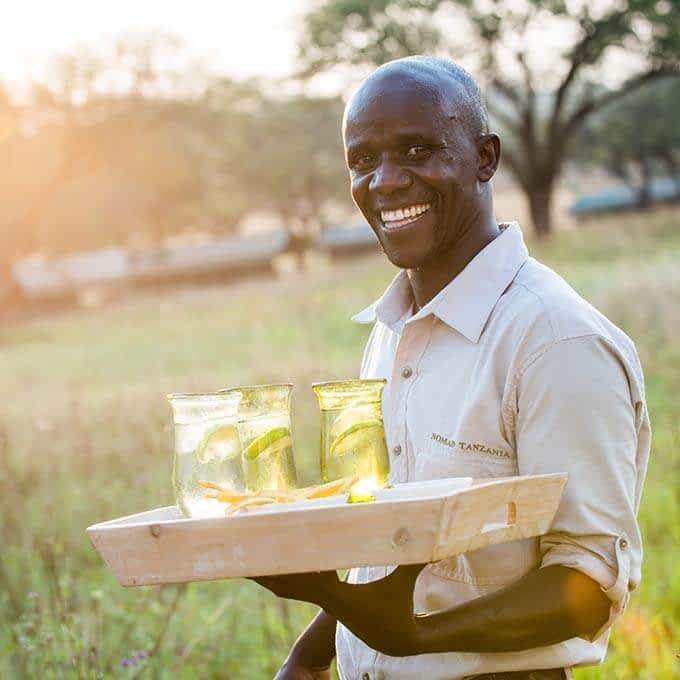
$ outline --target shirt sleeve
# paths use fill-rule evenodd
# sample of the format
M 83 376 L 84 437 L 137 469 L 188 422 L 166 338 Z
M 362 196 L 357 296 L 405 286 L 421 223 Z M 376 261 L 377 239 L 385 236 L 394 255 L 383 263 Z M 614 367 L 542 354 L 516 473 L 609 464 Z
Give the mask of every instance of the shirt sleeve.
M 642 544 L 636 516 L 646 460 L 639 450 L 640 430 L 645 427 L 646 411 L 636 396 L 642 392 L 635 387 L 636 376 L 613 346 L 600 336 L 586 336 L 556 342 L 532 357 L 522 370 L 517 385 L 516 439 L 519 470 L 522 475 L 568 472 L 569 476 L 564 495 L 549 532 L 539 540 L 541 566 L 562 565 L 581 571 L 596 581 L 611 600 L 610 619 L 590 640 L 600 637 L 623 611 L 629 594 L 639 584 Z

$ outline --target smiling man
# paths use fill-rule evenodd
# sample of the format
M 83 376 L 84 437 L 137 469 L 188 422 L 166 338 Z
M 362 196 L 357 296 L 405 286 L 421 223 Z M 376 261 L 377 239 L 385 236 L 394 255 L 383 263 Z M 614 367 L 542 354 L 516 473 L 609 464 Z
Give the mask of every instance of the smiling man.
M 383 407 L 393 483 L 457 476 L 490 477 L 566 471 L 570 476 L 565 495 L 548 535 L 487 548 L 428 566 L 354 569 L 344 584 L 332 573 L 256 579 L 278 595 L 313 602 L 323 609 L 297 642 L 277 677 L 297 680 L 329 678 L 328 668 L 335 655 L 344 680 L 431 680 L 480 679 L 547 680 L 569 677 L 570 667 L 598 663 L 605 655 L 610 627 L 640 579 L 641 541 L 636 518 L 649 450 L 649 431 L 642 374 L 634 346 L 623 333 L 575 293 L 558 275 L 529 257 L 518 225 L 495 222 L 490 182 L 500 161 L 500 138 L 489 131 L 485 108 L 477 85 L 465 71 L 449 61 L 418 56 L 385 64 L 365 81 L 346 106 L 344 136 L 353 198 L 376 234 L 388 259 L 402 270 L 380 299 L 354 318 L 374 325 L 363 358 L 362 378 L 387 378 Z

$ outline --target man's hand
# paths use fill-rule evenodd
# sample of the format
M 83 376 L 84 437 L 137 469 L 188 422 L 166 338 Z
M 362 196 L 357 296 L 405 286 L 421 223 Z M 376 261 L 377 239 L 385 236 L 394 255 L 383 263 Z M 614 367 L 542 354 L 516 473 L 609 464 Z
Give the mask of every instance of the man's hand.
M 382 579 L 368 583 L 356 585 L 342 584 L 347 589 L 336 596 L 333 591 L 324 608 L 371 648 L 391 656 L 404 656 L 422 653 L 422 628 L 419 620 L 414 613 L 414 590 L 416 581 L 425 564 L 399 566 L 387 576 Z
M 425 564 L 400 566 L 383 579 L 365 584 L 349 584 L 339 581 L 335 572 L 325 572 L 266 577 L 252 579 L 280 597 L 305 601 L 319 605 L 330 615 L 344 624 L 348 629 L 372 648 L 388 655 L 401 656 L 420 653 L 420 626 L 413 609 L 413 593 L 416 579 Z
M 308 602 L 323 607 L 322 603 L 326 600 L 328 594 L 337 591 L 341 583 L 335 571 L 326 571 L 297 574 L 290 574 L 278 576 L 272 576 L 254 577 L 253 580 L 279 597 Z

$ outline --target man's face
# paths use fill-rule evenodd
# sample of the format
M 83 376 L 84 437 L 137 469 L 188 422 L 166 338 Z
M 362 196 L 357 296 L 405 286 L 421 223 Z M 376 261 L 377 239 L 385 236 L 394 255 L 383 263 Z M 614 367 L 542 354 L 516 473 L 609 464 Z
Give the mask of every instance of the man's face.
M 374 231 L 390 261 L 400 268 L 417 269 L 427 264 L 436 266 L 438 259 L 454 248 L 461 233 L 474 223 L 479 207 L 478 158 L 477 147 L 462 116 L 456 116 L 451 103 L 444 103 L 437 92 L 408 79 L 387 77 L 368 84 L 355 96 L 347 112 L 344 132 L 346 156 L 350 174 L 353 199 Z

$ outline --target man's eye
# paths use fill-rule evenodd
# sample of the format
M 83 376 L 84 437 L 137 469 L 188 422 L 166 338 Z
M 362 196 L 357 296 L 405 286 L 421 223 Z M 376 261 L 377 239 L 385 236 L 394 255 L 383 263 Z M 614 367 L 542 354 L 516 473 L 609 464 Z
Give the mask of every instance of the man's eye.
M 358 169 L 363 169 L 370 168 L 375 162 L 375 156 L 371 154 L 365 154 L 354 158 L 351 162 L 351 167 Z
M 416 160 L 421 159 L 425 157 L 429 154 L 429 148 L 425 146 L 421 145 L 415 145 L 407 148 L 404 155 L 409 160 Z

